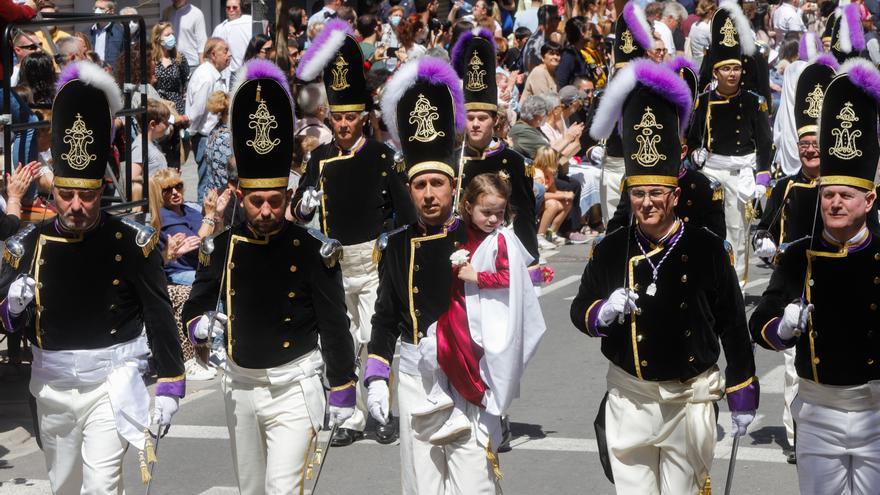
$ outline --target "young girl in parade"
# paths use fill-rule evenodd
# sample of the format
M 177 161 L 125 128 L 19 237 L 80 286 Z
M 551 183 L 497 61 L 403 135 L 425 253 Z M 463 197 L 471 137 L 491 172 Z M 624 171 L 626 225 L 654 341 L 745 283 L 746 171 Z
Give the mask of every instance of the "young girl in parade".
M 467 232 L 467 239 L 450 258 L 456 276 L 451 289 L 449 309 L 428 331 L 428 337 L 420 341 L 421 369 L 434 373 L 434 384 L 423 407 L 413 412 L 413 428 L 419 436 L 437 445 L 448 444 L 476 428 L 478 437 L 491 452 L 500 444 L 500 417 L 519 394 L 519 384 L 527 363 L 536 350 L 545 330 L 544 320 L 527 269 L 532 259 L 510 228 L 511 212 L 508 200 L 511 186 L 507 178 L 498 174 L 482 174 L 473 179 L 462 194 L 459 213 Z

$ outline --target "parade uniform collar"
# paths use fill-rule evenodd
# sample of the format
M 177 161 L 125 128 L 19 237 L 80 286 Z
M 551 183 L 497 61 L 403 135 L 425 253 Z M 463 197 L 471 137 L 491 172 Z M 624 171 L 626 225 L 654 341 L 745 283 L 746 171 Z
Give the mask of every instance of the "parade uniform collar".
M 346 155 L 350 155 L 354 154 L 358 152 L 363 148 L 366 143 L 366 137 L 362 134 L 354 144 L 348 149 L 344 149 L 339 146 L 338 142 L 334 139 L 334 145 L 337 149 L 339 153 L 339 156 Z
M 289 222 L 285 219 L 277 229 L 265 234 L 257 232 L 250 224 L 246 222 L 246 233 L 255 238 L 267 242 L 277 237 L 285 231 L 286 231 Z
M 836 239 L 825 229 L 823 229 L 821 239 L 824 246 L 830 248 L 834 249 L 841 253 L 851 253 L 859 251 L 865 248 L 871 242 L 871 234 L 865 225 L 857 234 L 847 241 L 843 243 Z
M 479 150 L 469 146 L 466 147 L 466 156 L 471 157 L 486 158 L 500 152 L 504 149 L 504 145 L 500 140 L 493 138 L 485 149 Z
M 70 230 L 64 227 L 59 218 L 56 217 L 54 224 L 54 228 L 58 236 L 71 239 L 81 239 L 86 236 L 95 231 L 104 220 L 104 213 L 102 212 L 91 226 L 82 231 L 76 232 Z
M 640 228 L 636 227 L 636 234 L 639 239 L 649 244 L 651 251 L 659 247 L 663 247 L 673 242 L 681 235 L 682 229 L 682 221 L 676 217 L 675 221 L 669 231 L 662 237 L 658 240 L 654 241 L 644 234 Z
M 453 231 L 457 229 L 460 221 L 454 214 L 448 220 L 441 225 L 434 226 L 426 225 L 420 221 L 418 223 L 418 227 L 423 235 L 434 235 L 443 232 L 444 230 L 448 232 Z

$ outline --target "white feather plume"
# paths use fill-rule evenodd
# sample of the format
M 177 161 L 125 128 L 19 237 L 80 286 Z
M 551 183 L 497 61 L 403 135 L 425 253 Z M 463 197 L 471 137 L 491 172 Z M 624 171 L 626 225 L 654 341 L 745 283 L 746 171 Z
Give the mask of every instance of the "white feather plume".
M 654 31 L 651 25 L 648 21 L 645 14 L 644 10 L 637 4 L 633 2 L 633 7 L 632 12 L 636 19 L 642 30 L 650 36 Z M 648 50 L 654 49 L 652 45 L 647 47 L 642 47 L 643 49 Z
M 878 42 L 877 38 L 871 38 L 866 45 L 869 56 L 872 62 L 876 65 L 880 65 L 880 42 Z
M 101 90 L 107 98 L 112 115 L 124 108 L 123 105 L 122 93 L 120 88 L 113 77 L 100 67 L 93 63 L 88 61 L 77 61 L 78 79 L 84 83 L 97 88 Z
M 344 43 L 347 33 L 341 30 L 337 30 L 330 34 L 325 43 L 320 46 L 313 55 L 299 71 L 298 76 L 302 81 L 311 81 L 316 78 L 331 61 Z
M 637 83 L 636 76 L 633 63 L 629 63 L 617 72 L 603 93 L 589 132 L 590 136 L 595 140 L 608 139 L 621 115 L 623 104 Z
M 816 49 L 817 41 L 817 34 L 813 32 L 808 32 L 803 35 L 807 37 L 806 42 L 807 60 L 813 60 L 818 54 Z
M 848 54 L 852 52 L 852 42 L 851 42 L 849 25 L 847 21 L 842 6 L 837 9 L 836 23 L 837 21 L 839 24 L 838 38 L 841 51 Z
M 397 106 L 404 93 L 417 82 L 419 66 L 418 59 L 407 63 L 398 68 L 394 75 L 385 86 L 380 104 L 382 112 L 382 117 L 390 133 L 394 143 L 399 144 L 399 136 L 397 118 Z
M 747 18 L 740 7 L 735 0 L 726 0 L 720 3 L 720 8 L 727 10 L 734 23 L 738 34 L 738 38 L 741 45 L 743 54 L 749 56 L 754 55 L 756 48 L 754 34 Z

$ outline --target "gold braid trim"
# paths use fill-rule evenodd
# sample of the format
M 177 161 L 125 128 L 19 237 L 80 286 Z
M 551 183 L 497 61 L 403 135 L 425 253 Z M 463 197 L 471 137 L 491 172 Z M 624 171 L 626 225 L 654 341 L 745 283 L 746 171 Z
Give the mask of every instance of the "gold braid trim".
M 491 463 L 494 476 L 495 476 L 496 481 L 500 481 L 503 477 L 500 466 L 497 456 L 493 451 L 491 447 L 491 439 L 486 448 L 485 447 L 487 460 Z
M 13 256 L 8 249 L 3 249 L 3 260 L 14 269 L 18 269 L 20 262 L 21 258 Z
M 199 249 L 198 260 L 200 265 L 206 267 L 210 266 L 211 260 L 211 254 L 204 253 L 202 249 Z
M 150 239 L 142 248 L 143 253 L 145 258 L 149 257 L 150 253 L 154 250 L 159 241 L 159 233 L 157 230 L 151 237 Z

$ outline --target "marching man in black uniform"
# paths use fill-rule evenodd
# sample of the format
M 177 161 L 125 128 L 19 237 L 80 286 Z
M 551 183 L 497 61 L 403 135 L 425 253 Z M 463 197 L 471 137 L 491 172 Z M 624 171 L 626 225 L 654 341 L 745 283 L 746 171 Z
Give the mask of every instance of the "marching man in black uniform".
M 826 90 L 821 112 L 819 135 L 821 150 L 819 194 L 823 229 L 814 236 L 795 241 L 779 257 L 779 263 L 749 323 L 754 340 L 771 351 L 796 347 L 795 368 L 800 379 L 798 394 L 791 407 L 797 424 L 796 449 L 801 494 L 875 493 L 880 483 L 880 404 L 876 384 L 880 376 L 880 336 L 875 328 L 880 290 L 880 240 L 866 227 L 866 217 L 876 199 L 874 182 L 880 151 L 877 126 L 880 74 L 868 61 L 855 59 L 845 64 Z
M 339 424 L 354 413 L 356 381 L 353 344 L 350 337 L 340 270 L 333 257 L 323 258 L 319 252 L 333 243 L 330 239 L 323 242 L 304 228 L 283 219 L 290 197 L 286 189 L 294 140 L 283 138 L 293 126 L 294 116 L 285 75 L 272 63 L 255 59 L 243 67 L 243 82 L 233 95 L 230 118 L 245 221 L 203 242 L 200 252 L 200 264 L 189 300 L 185 304 L 182 313 L 194 341 L 200 342 L 215 335 L 225 334 L 227 364 L 222 384 L 236 476 L 240 492 L 245 495 L 299 493 L 303 486 L 304 468 L 325 415 L 325 398 L 321 377 L 324 370 L 331 389 L 328 399 L 330 424 Z M 223 312 L 216 312 L 218 300 L 223 300 Z
M 386 145 L 364 136 L 363 127 L 368 117 L 366 103 L 371 98 L 367 90 L 362 53 L 349 24 L 338 19 L 328 23 L 303 56 L 296 73 L 300 79 L 308 81 L 322 75 L 329 103 L 334 140 L 313 151 L 291 205 L 291 212 L 297 221 L 309 222 L 318 211 L 320 230 L 326 235 L 338 240 L 343 246 L 343 255 L 340 259 L 347 306 L 352 322 L 351 330 L 357 352 L 362 352 L 370 338 L 370 322 L 374 309 L 379 279 L 376 264 L 372 259 L 375 242 L 381 233 L 414 221 L 414 211 L 401 174 L 395 165 L 394 152 Z M 333 440 L 334 447 L 348 445 L 362 437 L 366 422 L 366 409 L 363 403 L 362 390 L 358 390 L 358 409 L 337 431 Z M 394 441 L 394 428 L 390 423 L 377 428 L 377 438 L 382 444 Z
M 627 67 L 639 77 L 621 73 L 610 83 L 609 94 L 621 95 L 617 100 L 604 102 L 621 110 L 627 173 L 624 184 L 634 209 L 635 221 L 609 234 L 595 246 L 569 314 L 575 326 L 589 336 L 602 338 L 602 353 L 610 360 L 607 376 L 608 392 L 600 407 L 597 431 L 604 419 L 609 465 L 604 466 L 620 494 L 694 494 L 705 487 L 714 455 L 716 424 L 715 402 L 726 394 L 736 435 L 744 435 L 757 410 L 759 390 L 741 294 L 723 240 L 706 229 L 685 223 L 673 213 L 681 194 L 677 181 L 680 164 L 679 133 L 684 126 L 691 104 L 685 83 L 668 69 L 644 60 Z M 720 372 L 717 363 L 722 346 L 728 363 L 725 373 Z
M 112 115 L 122 107 L 121 92 L 112 77 L 90 62 L 79 62 L 65 68 L 60 77 L 60 87 L 53 103 L 52 148 L 54 164 L 53 194 L 58 213 L 55 219 L 27 227 L 7 241 L 2 286 L 6 295 L 0 307 L 0 318 L 7 331 L 23 331 L 33 347 L 34 356 L 30 392 L 36 399 L 38 423 L 52 492 L 60 495 L 122 493 L 122 461 L 129 444 L 138 449 L 143 480 L 149 481 L 148 463 L 155 460 L 148 429 L 150 398 L 142 377 L 151 353 L 159 376 L 151 422 L 168 426 L 185 391 L 184 366 L 160 255 L 154 249 L 159 237 L 153 229 L 103 213 L 100 208 L 106 166 L 110 151 Z
M 472 178 L 484 173 L 506 173 L 509 177 L 512 189 L 510 201 L 515 215 L 513 223 L 514 231 L 536 263 L 540 258 L 537 245 L 536 204 L 533 188 L 533 168 L 523 156 L 506 146 L 503 140 L 494 138 L 494 126 L 497 119 L 497 86 L 495 76 L 496 59 L 493 34 L 485 29 L 475 28 L 474 32 L 466 32 L 461 35 L 452 50 L 452 63 L 463 82 L 464 102 L 467 113 L 464 156 L 459 176 L 458 196 L 466 188 Z
M 830 37 L 830 52 L 841 65 L 850 58 L 858 57 L 866 47 L 865 37 L 860 14 L 859 5 L 855 3 L 850 3 L 842 7 L 839 7 L 829 19 L 827 24 L 831 26 Z
M 711 27 L 713 66 L 713 74 L 717 82 L 717 87 L 702 94 L 698 98 L 687 141 L 688 148 L 692 153 L 692 162 L 708 176 L 720 182 L 724 189 L 726 239 L 733 247 L 735 268 L 740 284 L 744 284 L 747 264 L 746 245 L 751 214 L 747 215 L 753 199 L 763 197 L 770 182 L 769 173 L 772 139 L 768 116 L 768 104 L 763 96 L 740 87 L 743 72 L 742 55 L 754 55 L 755 45 L 748 21 L 739 6 L 732 2 L 724 2 L 714 14 Z

